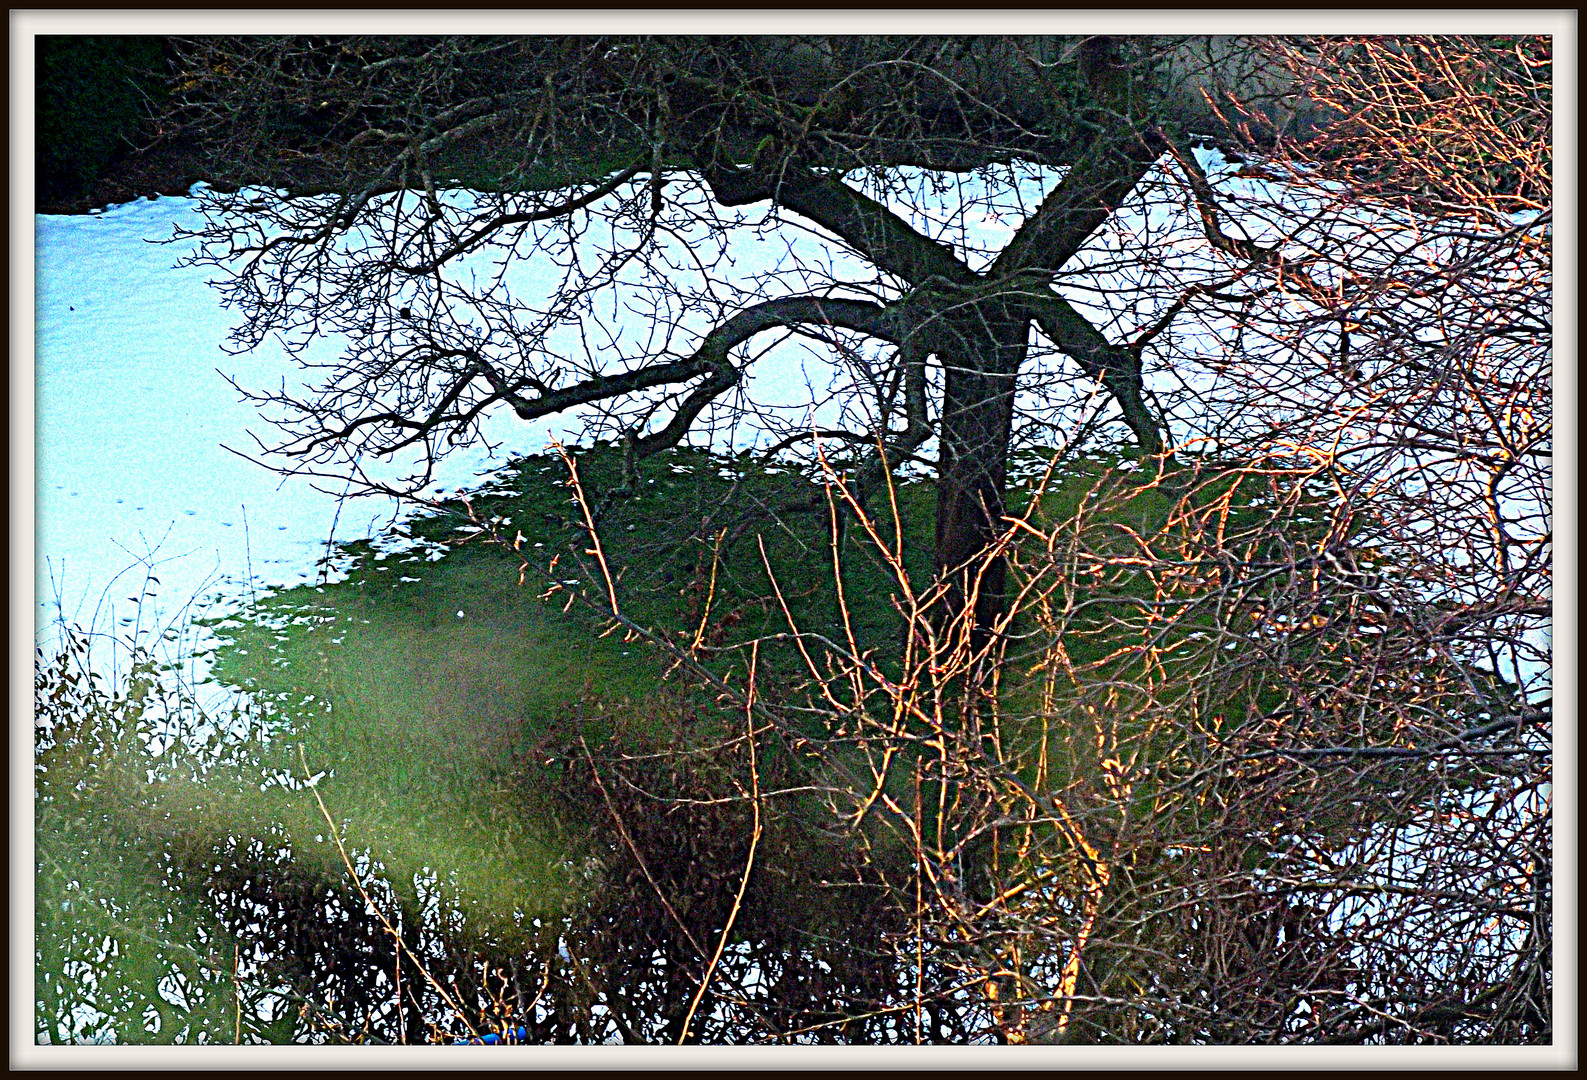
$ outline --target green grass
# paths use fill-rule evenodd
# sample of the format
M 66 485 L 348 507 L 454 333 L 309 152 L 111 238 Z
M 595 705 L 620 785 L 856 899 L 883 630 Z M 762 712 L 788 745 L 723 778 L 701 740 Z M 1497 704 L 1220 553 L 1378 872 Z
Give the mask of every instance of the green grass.
M 346 546 L 351 572 L 338 584 L 289 590 L 260 603 L 240 624 L 223 626 L 216 675 L 273 703 L 286 742 L 299 746 L 351 844 L 374 851 L 401 878 L 445 867 L 461 890 L 499 912 L 557 907 L 579 887 L 577 825 L 589 808 L 559 806 L 536 776 L 576 751 L 580 739 L 641 752 L 680 736 L 706 743 L 741 723 L 735 709 L 673 667 L 674 655 L 613 625 L 574 594 L 605 600 L 605 587 L 560 458 L 522 458 L 492 486 L 407 523 L 408 537 L 450 547 L 442 558 L 378 553 L 366 542 Z M 757 677 L 762 693 L 796 705 L 809 690 L 806 662 L 788 638 L 789 624 L 854 648 L 896 674 L 903 640 L 902 587 L 870 541 L 852 524 L 834 560 L 831 517 L 820 488 L 791 471 L 685 449 L 643 461 L 626 489 L 619 452 L 600 446 L 578 454 L 579 475 L 598 516 L 602 548 L 623 615 L 697 655 L 719 678 L 743 688 L 751 641 L 761 640 Z M 1014 560 L 1032 573 L 1047 569 L 1056 621 L 1031 610 L 1015 624 L 1020 659 L 1002 671 L 997 738 L 1026 781 L 1054 790 L 1097 785 L 1105 758 L 1171 762 L 1279 704 L 1288 688 L 1222 678 L 1240 654 L 1223 655 L 1208 616 L 1185 619 L 1149 658 L 1117 647 L 1152 635 L 1145 612 L 1160 583 L 1127 561 L 1096 574 L 1053 564 L 1037 544 L 1026 544 Z M 1187 482 L 1183 473 L 1163 480 L 1100 457 L 1067 462 L 1047 486 L 1031 523 L 1092 553 L 1130 557 L 1142 547 L 1193 557 L 1192 526 L 1175 514 Z M 929 580 L 933 493 L 928 484 L 905 484 L 889 499 L 884 492 L 870 508 L 886 543 L 901 547 L 916 587 Z M 1224 476 L 1198 489 L 1189 504 L 1230 511 L 1207 516 L 1234 539 L 1266 516 L 1262 478 Z M 1041 474 L 1039 454 L 1016 464 L 1010 509 L 1022 513 Z M 1152 815 L 1158 783 L 1141 782 L 1132 805 L 1138 815 Z M 807 714 L 805 735 L 830 737 L 844 721 Z M 854 752 L 832 747 L 825 766 L 849 764 L 865 775 Z M 1314 509 L 1296 515 L 1297 536 L 1320 520 Z M 1053 668 L 1054 641 L 1061 641 L 1068 666 Z M 1239 696 L 1217 697 L 1215 685 L 1238 687 Z M 885 696 L 874 692 L 867 707 L 886 708 Z
M 701 739 L 739 724 L 738 714 L 678 673 L 665 678 L 672 657 L 612 626 L 573 593 L 604 597 L 561 460 L 539 456 L 517 462 L 505 482 L 408 523 L 410 538 L 452 544 L 443 558 L 378 553 L 366 541 L 343 547 L 352 567 L 343 582 L 285 590 L 219 626 L 215 676 L 271 704 L 283 745 L 299 746 L 350 846 L 373 851 L 398 880 L 444 867 L 462 892 L 500 913 L 557 907 L 578 887 L 579 844 L 567 824 L 582 808 L 557 807 L 534 778 L 583 740 L 641 748 L 667 741 L 685 721 L 700 726 Z M 742 687 L 748 654 L 734 645 L 789 629 L 766 569 L 771 565 L 798 626 L 840 638 L 828 513 L 810 484 L 792 473 L 681 450 L 641 464 L 633 495 L 607 505 L 599 529 L 623 613 L 688 648 L 700 634 L 704 664 Z M 854 543 L 844 569 L 855 632 L 864 648 L 891 648 L 900 636 L 884 568 Z M 278 792 L 260 816 L 296 821 L 295 835 L 324 833 L 317 809 L 300 793 Z M 611 449 L 580 454 L 580 475 L 594 499 L 621 482 L 621 461 Z M 802 660 L 786 647 L 766 651 L 761 684 L 798 681 Z

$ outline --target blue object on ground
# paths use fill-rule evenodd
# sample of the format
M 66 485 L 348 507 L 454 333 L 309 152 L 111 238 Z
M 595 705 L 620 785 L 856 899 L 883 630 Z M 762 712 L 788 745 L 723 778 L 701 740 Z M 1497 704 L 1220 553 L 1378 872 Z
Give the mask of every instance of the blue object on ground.
M 509 1030 L 504 1033 L 489 1033 L 479 1037 L 453 1040 L 453 1045 L 512 1045 L 527 1042 L 528 1036 L 527 1027 L 520 1026 Z

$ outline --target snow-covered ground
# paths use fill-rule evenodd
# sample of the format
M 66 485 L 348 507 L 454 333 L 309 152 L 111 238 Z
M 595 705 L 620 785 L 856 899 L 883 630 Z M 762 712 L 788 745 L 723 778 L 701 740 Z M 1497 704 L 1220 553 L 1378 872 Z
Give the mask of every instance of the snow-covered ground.
M 138 603 L 155 603 L 167 617 L 188 603 L 246 596 L 252 587 L 295 583 L 313 577 L 328 540 L 369 536 L 400 509 L 392 500 L 340 500 L 299 477 L 286 480 L 229 450 L 252 450 L 251 428 L 267 435 L 256 412 L 219 373 L 234 373 L 247 385 L 266 386 L 295 374 L 283 357 L 267 348 L 238 359 L 221 351 L 232 322 L 199 270 L 171 268 L 180 249 L 149 242 L 170 237 L 173 224 L 192 216 L 192 201 L 170 198 L 129 204 L 92 216 L 36 218 L 35 485 L 35 631 L 47 642 L 59 621 L 106 630 L 136 621 Z M 480 455 L 462 454 L 448 463 L 443 483 L 465 484 L 490 464 Z M 153 601 L 140 599 L 149 572 L 157 579 Z

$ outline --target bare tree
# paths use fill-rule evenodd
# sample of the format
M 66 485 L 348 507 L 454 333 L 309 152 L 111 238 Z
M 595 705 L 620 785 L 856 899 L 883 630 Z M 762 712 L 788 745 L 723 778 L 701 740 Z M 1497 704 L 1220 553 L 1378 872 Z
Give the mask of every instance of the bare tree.
M 425 461 L 479 435 L 482 415 L 500 405 L 527 421 L 581 407 L 596 411 L 595 427 L 642 456 L 679 443 L 722 406 L 755 409 L 752 368 L 773 333 L 801 337 L 852 368 L 836 438 L 883 451 L 862 469 L 874 489 L 879 465 L 925 455 L 938 479 L 936 566 L 959 571 L 999 532 L 1020 388 L 1056 362 L 1067 381 L 1104 388 L 1142 453 L 1163 451 L 1164 425 L 1142 393 L 1141 360 L 1151 335 L 1081 303 L 1077 292 L 1110 286 L 1080 254 L 1105 248 L 1107 223 L 1175 144 L 1213 130 L 1238 139 L 1205 103 L 1210 76 L 1230 77 L 1253 97 L 1274 95 L 1289 73 L 1249 45 L 1105 38 L 980 41 L 945 39 L 451 39 L 199 40 L 186 48 L 187 119 L 218 137 L 217 165 L 244 182 L 285 183 L 292 197 L 210 193 L 196 262 L 227 268 L 224 295 L 243 317 L 235 342 L 244 351 L 273 335 L 322 376 L 310 393 L 258 393 L 278 418 L 295 469 L 358 473 L 362 459 L 417 449 Z M 728 272 L 723 237 L 784 220 L 817 236 L 831 254 L 788 253 L 753 281 Z M 990 251 L 965 238 L 965 218 L 999 213 L 1016 224 L 1008 243 Z M 945 224 L 930 217 L 950 175 L 971 174 L 975 191 Z M 524 294 L 512 270 L 527 263 L 555 269 L 544 299 Z M 983 626 L 1001 603 L 1000 569 L 981 582 Z M 340 359 L 310 361 L 312 343 L 334 334 L 347 342 Z M 809 426 L 784 418 L 781 446 L 809 438 Z M 607 316 L 645 325 L 640 338 Z
M 580 407 L 636 461 L 736 412 L 777 417 L 752 386 L 766 334 L 799 334 L 840 370 L 841 423 L 771 427 L 776 451 L 809 446 L 833 514 L 890 573 L 900 638 L 885 649 L 852 628 L 837 575 L 838 629 L 788 625 L 777 641 L 641 626 L 624 614 L 622 577 L 590 563 L 591 598 L 742 711 L 744 732 L 722 744 L 568 750 L 566 781 L 607 829 L 591 864 L 611 903 L 492 951 L 430 924 L 371 960 L 408 980 L 386 1006 L 353 1000 L 321 1030 L 431 1036 L 448 1021 L 520 1023 L 533 1039 L 668 1041 L 1542 1042 L 1551 1039 L 1551 345 L 1548 43 L 1546 39 L 1374 39 L 1262 41 L 213 40 L 188 47 L 189 117 L 229 133 L 237 181 L 288 186 L 213 192 L 196 261 L 227 268 L 244 351 L 275 334 L 323 379 L 309 392 L 264 392 L 299 469 L 362 477 L 366 457 L 418 450 L 419 473 L 500 405 L 529 420 Z M 861 899 L 875 932 L 844 943 L 857 961 L 838 966 L 784 905 L 837 887 Z M 894 473 L 914 461 L 938 487 L 932 575 L 910 573 Z M 774 224 L 803 228 L 833 255 L 794 245 L 760 277 L 734 276 L 721 236 Z M 760 870 L 818 835 L 843 838 L 807 878 L 772 886 Z M 810 680 L 774 694 L 752 682 L 773 645 L 794 649 Z M 969 217 L 1012 220 L 1004 243 L 978 245 Z M 523 295 L 515 266 L 552 271 L 543 299 Z M 828 809 L 815 832 L 790 802 L 814 792 Z M 1083 454 L 1108 424 L 1133 453 Z M 1035 471 L 1009 465 L 1022 442 L 1048 450 Z M 749 657 L 727 678 L 705 661 L 732 648 Z M 609 315 L 615 299 L 644 317 L 639 335 Z
M 892 1016 L 894 1037 L 1147 1042 L 1536 1043 L 1553 1039 L 1551 828 L 1551 292 L 1546 39 L 1272 42 L 1317 101 L 1336 101 L 1347 119 L 1306 142 L 1211 176 L 1188 145 L 1168 145 L 1183 217 L 1147 224 L 1158 249 L 1194 243 L 1205 258 L 1188 267 L 1132 248 L 1109 302 L 1144 305 L 1152 353 L 1142 377 L 1180 452 L 1154 469 L 1054 460 L 1027 507 L 972 564 L 972 583 L 1007 557 L 1013 575 L 991 635 L 949 602 L 941 584 L 911 578 L 893 515 L 832 473 L 828 482 L 897 578 L 893 601 L 908 629 L 902 657 L 886 666 L 863 636 L 798 633 L 828 726 L 818 739 L 800 727 L 803 703 L 767 723 L 814 756 L 836 821 L 880 824 L 909 857 L 902 866 L 870 865 L 877 906 L 900 922 L 876 966 L 915 974 L 865 1013 Z

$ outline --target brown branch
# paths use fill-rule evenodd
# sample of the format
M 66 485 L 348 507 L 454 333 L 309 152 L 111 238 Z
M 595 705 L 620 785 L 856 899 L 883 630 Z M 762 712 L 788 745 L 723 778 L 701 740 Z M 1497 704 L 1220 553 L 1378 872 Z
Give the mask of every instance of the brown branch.
M 565 216 L 590 205 L 611 194 L 641 172 L 647 162 L 641 161 L 615 174 L 605 182 L 595 186 L 583 194 L 541 210 L 497 215 L 484 223 L 468 236 L 455 242 L 444 251 L 421 263 L 411 265 L 397 264 L 396 268 L 405 274 L 416 276 L 431 274 L 444 264 L 461 255 L 471 252 L 501 229 L 516 224 L 526 224 Z
M 744 896 L 754 865 L 756 849 L 762 834 L 761 803 L 755 741 L 754 710 L 758 661 L 758 642 L 752 645 L 746 696 L 746 741 L 749 758 L 751 785 L 752 828 L 749 847 L 741 880 L 730 911 L 713 954 L 683 1021 L 678 1042 L 682 1046 L 688 1039 L 692 1020 L 705 994 L 741 909 Z
M 647 881 L 669 915 L 699 956 L 703 959 L 706 954 L 651 873 L 638 847 L 630 835 L 622 818 L 612 801 L 610 794 L 601 778 L 592 754 L 584 737 L 580 735 L 579 742 L 597 786 L 601 793 L 606 806 L 622 838 Z
M 698 152 L 695 160 L 718 202 L 727 207 L 773 200 L 839 236 L 867 260 L 916 286 L 936 277 L 961 285 L 971 285 L 977 277 L 950 249 L 920 234 L 893 211 L 837 180 L 793 165 L 777 170 L 725 166 Z

